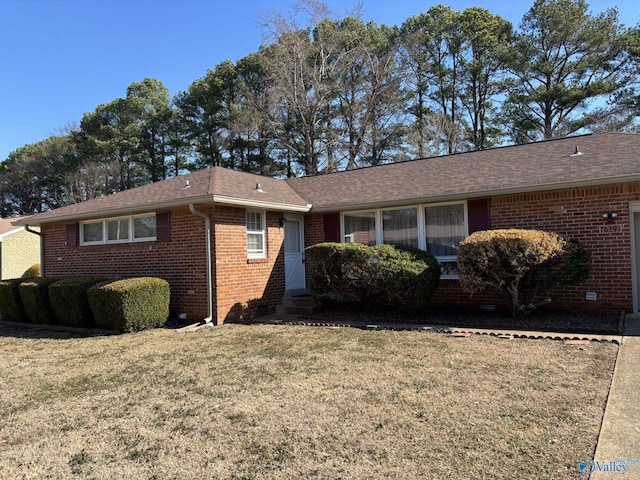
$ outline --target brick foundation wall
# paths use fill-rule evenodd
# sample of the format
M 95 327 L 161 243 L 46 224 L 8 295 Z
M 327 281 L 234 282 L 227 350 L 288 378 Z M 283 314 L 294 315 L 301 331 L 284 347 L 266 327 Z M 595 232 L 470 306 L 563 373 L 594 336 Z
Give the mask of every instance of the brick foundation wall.
M 277 305 L 281 303 L 285 291 L 284 254 L 283 250 L 284 230 L 280 225 L 281 212 L 266 212 L 267 242 L 267 259 L 248 259 L 246 241 L 246 212 L 245 208 L 216 207 L 213 216 L 217 299 L 216 303 L 217 309 L 216 319 L 218 324 L 230 321 L 245 320 L 256 316 L 256 310 L 260 307 L 272 314 Z

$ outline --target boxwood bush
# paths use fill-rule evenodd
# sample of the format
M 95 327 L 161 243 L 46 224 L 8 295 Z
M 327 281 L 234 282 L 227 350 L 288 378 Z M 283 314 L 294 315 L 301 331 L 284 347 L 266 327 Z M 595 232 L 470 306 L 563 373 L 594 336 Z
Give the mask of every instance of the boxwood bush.
M 153 277 L 139 277 L 99 283 L 93 286 L 88 290 L 88 298 L 97 325 L 103 328 L 126 332 L 139 331 L 144 329 L 158 327 L 164 325 L 169 315 L 170 288 L 167 281 Z
M 24 281 L 19 284 L 19 291 L 21 300 L 29 321 L 33 323 L 52 324 L 56 323 L 55 313 L 51 305 L 48 292 L 48 287 L 58 279 L 53 278 L 42 277 L 38 278 L 33 278 Z
M 96 325 L 92 313 L 87 296 L 87 290 L 97 283 L 105 281 L 105 277 L 83 277 L 81 278 L 65 278 L 51 284 L 48 289 L 51 305 L 55 313 L 57 323 L 61 325 L 77 327 L 91 327 Z
M 0 281 L 0 313 L 5 320 L 17 322 L 22 322 L 27 321 L 28 317 L 24 309 L 20 295 L 19 288 L 20 283 L 24 281 L 24 279 L 8 279 Z
M 364 306 L 382 304 L 396 306 L 406 311 L 415 311 L 424 308 L 437 288 L 441 272 L 439 264 L 433 255 L 415 248 L 383 244 L 374 246 L 359 244 L 323 243 L 306 248 L 306 256 L 311 288 L 321 300 L 354 302 Z

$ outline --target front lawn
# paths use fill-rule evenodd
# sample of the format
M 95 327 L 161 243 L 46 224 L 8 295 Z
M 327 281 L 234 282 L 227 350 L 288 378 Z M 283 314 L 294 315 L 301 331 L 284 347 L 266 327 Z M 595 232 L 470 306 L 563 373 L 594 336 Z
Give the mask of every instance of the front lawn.
M 416 478 L 497 479 L 579 478 L 578 462 L 593 454 L 617 352 L 616 344 L 594 342 L 583 348 L 551 340 L 500 339 L 486 336 L 455 338 L 428 332 L 365 331 L 346 328 L 227 325 L 183 335 L 170 330 L 154 330 L 118 336 L 73 338 L 0 326 L 0 478 L 279 479 L 412 479 Z

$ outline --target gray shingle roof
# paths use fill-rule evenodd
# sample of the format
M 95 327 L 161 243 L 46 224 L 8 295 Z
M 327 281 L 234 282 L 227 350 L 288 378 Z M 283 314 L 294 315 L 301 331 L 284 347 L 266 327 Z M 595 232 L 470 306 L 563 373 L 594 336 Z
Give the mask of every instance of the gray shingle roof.
M 605 133 L 557 139 L 515 146 L 429 158 L 329 174 L 282 180 L 216 167 L 72 205 L 22 219 L 15 223 L 37 225 L 48 222 L 129 214 L 195 203 L 211 202 L 306 212 L 312 206 L 313 211 L 344 210 L 472 198 L 507 193 L 535 191 L 640 180 L 640 134 L 622 133 Z M 582 154 L 572 156 L 577 146 Z M 263 192 L 256 190 L 258 182 Z
M 26 218 L 16 223 L 36 225 L 49 222 L 105 216 L 123 215 L 184 205 L 210 202 L 238 205 L 248 205 L 279 210 L 308 211 L 309 205 L 287 183 L 276 179 L 218 167 L 214 167 L 150 184 L 98 198 L 63 207 Z M 256 190 L 259 182 L 262 192 Z
M 547 190 L 567 187 L 640 180 L 640 134 L 622 133 L 604 133 L 557 139 L 533 143 L 410 161 L 318 176 L 287 179 L 288 183 L 318 211 L 341 210 L 388 205 L 399 205 L 425 201 L 441 201 L 471 198 L 505 193 Z M 577 146 L 583 155 L 572 156 Z

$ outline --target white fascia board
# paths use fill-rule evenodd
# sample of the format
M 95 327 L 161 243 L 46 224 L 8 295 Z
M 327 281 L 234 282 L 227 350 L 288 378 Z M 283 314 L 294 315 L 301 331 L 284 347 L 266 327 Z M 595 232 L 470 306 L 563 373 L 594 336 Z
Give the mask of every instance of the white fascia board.
M 6 237 L 12 235 L 21 231 L 26 230 L 24 229 L 26 228 L 21 226 L 14 229 L 4 233 L 0 234 L 0 242 Z
M 260 201 L 215 195 L 213 197 L 213 203 L 216 204 L 242 206 L 273 211 L 285 211 L 306 213 L 312 208 L 312 204 L 300 205 L 293 205 L 264 201 Z

